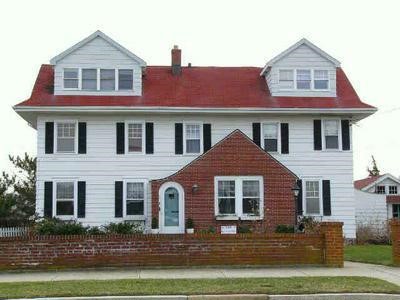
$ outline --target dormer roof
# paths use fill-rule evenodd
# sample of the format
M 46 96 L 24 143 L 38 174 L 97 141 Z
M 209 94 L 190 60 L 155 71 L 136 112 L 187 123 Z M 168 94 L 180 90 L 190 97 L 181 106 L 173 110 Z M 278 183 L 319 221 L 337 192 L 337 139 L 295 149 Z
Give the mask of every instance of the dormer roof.
M 302 39 L 287 49 L 268 61 L 262 70 L 260 74 L 260 76 L 262 76 L 266 73 L 267 69 L 280 60 L 295 50 L 299 47 L 303 45 L 305 45 L 332 63 L 335 67 L 340 67 L 340 62 L 315 45 L 303 37 Z
M 388 173 L 385 174 L 376 176 L 370 176 L 366 178 L 354 181 L 354 187 L 359 190 L 365 191 L 378 184 L 386 179 L 389 179 L 393 181 L 398 184 L 400 184 L 400 179 Z
M 129 57 L 137 62 L 140 66 L 144 67 L 146 66 L 146 62 L 144 60 L 137 56 L 121 45 L 99 30 L 97 30 L 97 31 L 87 37 L 71 47 L 51 59 L 50 62 L 53 65 L 57 64 L 57 62 L 75 51 L 90 42 L 96 38 L 100 37 L 101 38 L 114 47 Z

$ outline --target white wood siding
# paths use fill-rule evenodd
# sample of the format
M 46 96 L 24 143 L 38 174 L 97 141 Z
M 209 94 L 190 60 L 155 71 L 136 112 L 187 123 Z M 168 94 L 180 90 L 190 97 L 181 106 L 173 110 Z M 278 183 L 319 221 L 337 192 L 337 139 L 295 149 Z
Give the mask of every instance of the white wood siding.
M 376 227 L 378 229 L 383 228 L 391 214 L 389 216 L 389 207 L 391 212 L 391 205 L 387 205 L 386 200 L 386 195 L 365 192 L 355 189 L 356 219 L 356 223 L 359 225 L 368 225 Z
M 177 171 L 196 157 L 192 155 L 174 155 L 174 123 L 188 121 L 200 121 L 212 124 L 212 144 L 215 144 L 235 129 L 239 129 L 252 139 L 252 122 L 275 121 L 288 122 L 290 131 L 290 154 L 278 154 L 274 156 L 300 177 L 318 177 L 331 180 L 332 216 L 322 218 L 326 220 L 338 220 L 344 222 L 344 230 L 348 238 L 355 238 L 355 223 L 352 151 L 313 151 L 313 117 L 301 117 L 285 116 L 277 117 L 265 116 L 181 115 L 156 115 L 96 116 L 77 116 L 65 115 L 55 117 L 41 116 L 38 120 L 38 156 L 37 211 L 41 216 L 43 212 L 44 181 L 62 177 L 70 177 L 87 182 L 86 218 L 82 220 L 85 224 L 94 225 L 100 225 L 106 222 L 116 222 L 122 219 L 114 219 L 114 182 L 128 178 L 152 179 L 165 177 Z M 68 120 L 72 118 L 87 122 L 87 154 L 80 155 L 54 154 L 44 154 L 45 139 L 45 121 L 59 120 L 64 118 Z M 116 154 L 116 122 L 135 119 L 154 122 L 154 154 L 148 155 Z M 150 226 L 150 217 L 145 225 Z
M 142 70 L 139 64 L 134 60 L 122 52 L 100 37 L 97 37 L 91 41 L 62 59 L 56 64 L 55 68 L 54 91 L 55 95 L 142 95 Z M 133 69 L 133 91 L 95 91 L 63 90 L 63 68 L 86 68 Z
M 306 45 L 302 45 L 273 64 L 269 72 L 267 73 L 266 80 L 269 87 L 270 91 L 273 96 L 306 96 L 332 97 L 336 96 L 336 66 L 330 61 L 323 57 Z M 279 91 L 279 69 L 295 69 L 301 68 L 308 69 L 312 68 L 319 69 L 324 69 L 328 70 L 329 76 L 329 81 L 330 91 L 320 91 L 314 90 L 306 91 L 302 90 L 284 91 Z

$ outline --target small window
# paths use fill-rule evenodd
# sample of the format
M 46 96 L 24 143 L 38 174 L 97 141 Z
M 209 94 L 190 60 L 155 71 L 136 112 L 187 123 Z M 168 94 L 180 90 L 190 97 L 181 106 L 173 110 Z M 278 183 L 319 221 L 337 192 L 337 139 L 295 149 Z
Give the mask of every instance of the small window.
M 120 69 L 118 72 L 118 89 L 121 90 L 132 90 L 133 88 L 133 70 L 127 69 Z
M 56 123 L 57 127 L 57 137 L 56 141 L 57 145 L 56 149 L 58 153 L 73 153 L 75 152 L 76 124 L 74 123 L 67 122 L 63 122 L 61 123 Z
M 328 88 L 329 81 L 328 76 L 328 70 L 314 70 L 314 89 L 319 90 L 327 90 Z
M 126 216 L 144 215 L 144 199 L 145 195 L 144 188 L 144 183 L 142 182 L 127 182 L 126 187 Z
M 67 68 L 65 69 L 64 70 L 64 76 L 63 74 L 64 80 L 64 88 L 67 89 L 78 89 L 79 85 L 79 69 L 75 68 Z
M 97 90 L 97 69 L 82 69 L 82 90 Z
M 143 124 L 141 123 L 132 123 L 128 124 L 128 152 L 136 153 L 142 153 L 143 151 Z
M 311 89 L 311 70 L 300 69 L 295 73 L 297 73 L 296 78 L 296 83 L 297 89 L 306 90 L 307 90 Z
M 277 152 L 278 150 L 278 144 L 279 128 L 278 123 L 266 123 L 268 124 L 263 124 L 264 147 L 265 150 L 271 152 Z
M 243 200 L 242 204 L 243 214 L 255 215 L 259 215 L 260 197 L 260 182 L 257 180 L 244 180 L 243 183 Z
M 293 89 L 294 87 L 294 71 L 292 70 L 279 70 L 279 85 L 280 89 Z
M 313 181 L 309 180 L 311 181 L 305 181 L 305 202 L 306 214 L 309 215 L 319 215 L 321 211 L 320 202 L 320 182 L 317 180 Z
M 221 180 L 219 181 L 218 182 L 218 208 L 219 214 L 235 214 L 235 181 L 233 180 Z
M 337 120 L 325 120 L 324 123 L 324 127 L 325 147 L 327 149 L 339 149 L 339 121 Z
M 393 211 L 392 212 L 393 218 L 399 219 L 400 217 L 400 204 L 393 204 L 392 209 Z
M 186 153 L 200 153 L 201 145 L 201 128 L 200 124 L 186 124 L 185 127 L 185 139 Z
M 74 182 L 57 182 L 56 185 L 56 215 L 59 216 L 73 216 L 74 214 L 74 207 L 75 197 L 74 186 L 75 186 Z
M 377 187 L 376 185 L 375 193 L 380 194 L 386 194 L 386 187 L 382 185 L 378 185 Z
M 397 186 L 389 186 L 389 194 L 397 194 L 398 193 L 397 190 Z
M 107 91 L 111 91 L 115 90 L 115 70 L 113 69 L 101 69 L 100 72 L 100 90 Z

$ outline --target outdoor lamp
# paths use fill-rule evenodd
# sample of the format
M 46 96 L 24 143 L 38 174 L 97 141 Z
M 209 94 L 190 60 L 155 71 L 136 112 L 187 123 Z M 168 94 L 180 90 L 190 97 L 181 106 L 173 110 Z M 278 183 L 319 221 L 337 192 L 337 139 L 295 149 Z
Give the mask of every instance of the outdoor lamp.
M 293 193 L 296 198 L 298 197 L 300 191 L 300 187 L 298 186 L 297 182 L 296 182 L 292 189 Z

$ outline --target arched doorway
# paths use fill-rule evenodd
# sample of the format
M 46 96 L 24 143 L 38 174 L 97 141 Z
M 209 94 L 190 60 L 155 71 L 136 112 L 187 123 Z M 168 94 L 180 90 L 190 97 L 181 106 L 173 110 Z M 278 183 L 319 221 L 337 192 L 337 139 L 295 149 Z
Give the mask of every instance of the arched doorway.
M 160 221 L 160 233 L 184 233 L 184 192 L 182 187 L 178 183 L 172 182 L 167 182 L 161 186 L 159 191 L 160 211 L 159 219 Z

